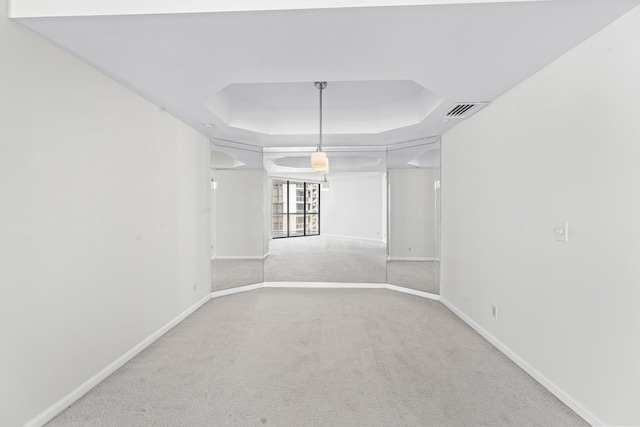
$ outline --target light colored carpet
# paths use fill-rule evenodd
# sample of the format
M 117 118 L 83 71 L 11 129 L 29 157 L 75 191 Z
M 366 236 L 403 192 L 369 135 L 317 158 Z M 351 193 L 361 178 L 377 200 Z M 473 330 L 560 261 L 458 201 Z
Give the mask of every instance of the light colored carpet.
M 303 237 L 282 239 L 275 239 L 270 242 L 269 256 L 265 260 L 265 267 L 264 278 L 266 282 L 334 282 L 357 283 L 386 283 L 386 247 L 384 243 L 380 242 L 334 237 L 320 236 Z
M 103 382 L 51 422 L 49 426 L 382 426 L 585 426 L 585 422 L 438 302 L 387 290 L 327 289 L 262 289 L 212 300 Z

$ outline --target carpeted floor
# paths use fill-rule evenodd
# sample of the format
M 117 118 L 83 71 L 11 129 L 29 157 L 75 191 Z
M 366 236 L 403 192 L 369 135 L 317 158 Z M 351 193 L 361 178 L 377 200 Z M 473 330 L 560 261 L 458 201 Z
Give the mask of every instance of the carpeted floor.
M 584 421 L 438 302 L 387 290 L 359 289 L 261 289 L 212 300 L 103 382 L 51 422 L 49 426 L 458 426 L 560 426 L 585 425 Z
M 270 241 L 269 255 L 265 260 L 264 282 L 333 282 L 356 283 L 386 283 L 386 247 L 384 243 L 380 242 L 325 236 L 310 236 L 297 238 L 277 239 Z

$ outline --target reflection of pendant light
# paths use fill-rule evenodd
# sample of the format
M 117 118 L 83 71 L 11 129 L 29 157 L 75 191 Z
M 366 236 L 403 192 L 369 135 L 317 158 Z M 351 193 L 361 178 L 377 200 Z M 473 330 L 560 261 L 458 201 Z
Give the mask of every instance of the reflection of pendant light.
M 324 176 L 324 180 L 321 184 L 321 191 L 328 191 L 329 189 L 329 182 L 327 181 L 326 174 Z
M 329 169 L 329 162 L 327 158 L 326 153 L 322 152 L 322 92 L 327 86 L 327 82 L 324 81 L 320 82 L 315 82 L 315 87 L 319 89 L 319 143 L 316 152 L 313 152 L 311 156 L 311 164 L 314 170 L 319 173 L 328 173 Z

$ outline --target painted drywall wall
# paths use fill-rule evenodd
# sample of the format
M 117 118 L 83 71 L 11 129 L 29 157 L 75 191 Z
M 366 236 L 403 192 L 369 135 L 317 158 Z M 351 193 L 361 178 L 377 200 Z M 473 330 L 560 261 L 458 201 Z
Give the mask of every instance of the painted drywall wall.
M 215 194 L 215 243 L 216 257 L 223 259 L 233 258 L 246 259 L 262 259 L 264 254 L 263 238 L 264 232 L 263 210 L 264 206 L 263 190 L 264 186 L 264 172 L 260 170 L 217 170 L 215 174 L 218 185 Z
M 383 192 L 384 184 L 384 174 L 355 176 L 341 179 L 333 179 L 329 176 L 330 190 L 321 192 L 321 234 L 326 235 L 381 241 L 385 239 L 386 231 L 383 227 L 383 216 L 386 205 Z
M 635 9 L 515 88 L 482 111 L 443 136 L 442 297 L 511 350 L 551 385 L 577 412 L 592 423 L 610 425 L 640 425 L 640 309 L 640 196 L 640 125 L 638 103 L 640 96 L 640 8 Z M 555 221 L 568 221 L 568 243 L 555 241 Z M 491 314 L 491 305 L 498 306 L 497 320 Z
M 2 197 L 0 215 L 0 426 L 21 426 L 35 418 L 137 344 L 210 293 L 207 175 L 208 171 L 208 140 L 166 113 L 6 17 L 7 1 L 0 0 L 0 193 Z
M 397 260 L 433 260 L 437 255 L 435 215 L 435 203 L 434 182 L 437 176 L 437 169 L 390 169 L 389 174 L 389 258 Z

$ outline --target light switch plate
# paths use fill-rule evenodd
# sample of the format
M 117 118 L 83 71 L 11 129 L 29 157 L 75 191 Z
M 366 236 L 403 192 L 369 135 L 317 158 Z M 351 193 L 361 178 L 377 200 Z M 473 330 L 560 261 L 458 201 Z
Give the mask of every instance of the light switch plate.
M 555 236 L 555 240 L 559 242 L 568 242 L 568 222 L 564 221 L 556 221 L 554 230 Z

